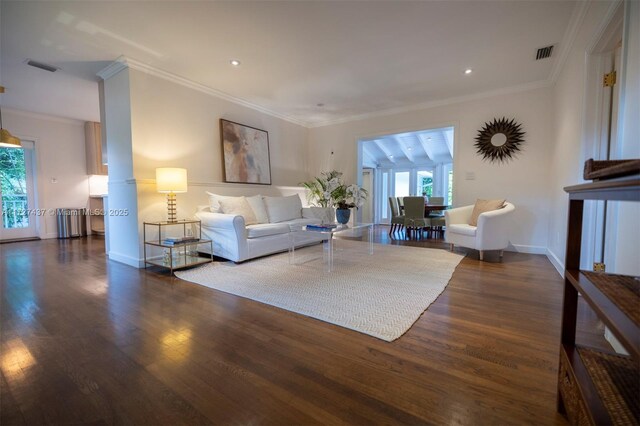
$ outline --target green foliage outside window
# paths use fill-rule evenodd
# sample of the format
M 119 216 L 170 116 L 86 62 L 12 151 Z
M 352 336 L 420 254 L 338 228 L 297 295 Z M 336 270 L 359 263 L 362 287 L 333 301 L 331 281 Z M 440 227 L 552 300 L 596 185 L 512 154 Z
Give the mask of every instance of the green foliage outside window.
M 424 177 L 420 177 L 420 189 L 421 189 L 420 193 L 427 196 L 427 197 L 431 197 L 433 193 L 433 179 L 432 177 L 422 176 Z
M 26 173 L 24 153 L 24 149 L 8 148 L 0 148 L 0 186 L 2 197 L 2 213 L 4 221 L 2 226 L 9 228 L 23 227 L 28 225 L 28 219 L 26 215 L 27 203 L 26 180 Z

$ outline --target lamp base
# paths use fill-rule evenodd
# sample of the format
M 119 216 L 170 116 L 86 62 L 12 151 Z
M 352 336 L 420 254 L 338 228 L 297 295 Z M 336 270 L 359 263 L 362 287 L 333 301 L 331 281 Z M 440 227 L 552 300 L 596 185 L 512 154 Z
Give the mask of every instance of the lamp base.
M 171 223 L 177 222 L 176 213 L 177 210 L 176 205 L 176 194 L 171 192 L 167 194 L 167 205 L 168 217 L 167 221 Z

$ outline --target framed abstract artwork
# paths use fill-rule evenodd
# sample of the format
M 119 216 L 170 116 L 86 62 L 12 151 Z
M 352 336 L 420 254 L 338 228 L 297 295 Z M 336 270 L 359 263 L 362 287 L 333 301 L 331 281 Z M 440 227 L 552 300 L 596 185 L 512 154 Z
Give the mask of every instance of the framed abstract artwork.
M 234 183 L 245 183 L 271 185 L 271 177 L 268 132 L 248 126 L 223 119 L 220 119 L 220 127 L 223 155 L 224 177 L 225 182 Z

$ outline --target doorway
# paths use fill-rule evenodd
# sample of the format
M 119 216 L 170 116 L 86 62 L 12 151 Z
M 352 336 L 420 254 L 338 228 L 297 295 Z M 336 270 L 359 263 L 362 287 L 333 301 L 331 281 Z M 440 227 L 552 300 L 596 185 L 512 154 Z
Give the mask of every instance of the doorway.
M 36 223 L 36 212 L 33 169 L 34 157 L 34 143 L 29 141 L 22 141 L 22 148 L 8 148 L 0 147 L 0 203 L 1 207 L 0 224 L 0 241 L 15 239 L 32 238 L 37 236 Z
M 372 214 L 372 222 L 379 224 L 389 224 L 391 216 L 389 199 L 414 195 L 430 197 L 442 197 L 448 206 L 453 204 L 453 167 L 454 145 L 454 126 L 436 128 L 377 136 L 359 140 L 360 159 L 359 168 L 363 173 L 362 185 L 365 183 L 364 172 L 371 169 L 373 176 L 373 189 L 368 196 L 373 199 Z

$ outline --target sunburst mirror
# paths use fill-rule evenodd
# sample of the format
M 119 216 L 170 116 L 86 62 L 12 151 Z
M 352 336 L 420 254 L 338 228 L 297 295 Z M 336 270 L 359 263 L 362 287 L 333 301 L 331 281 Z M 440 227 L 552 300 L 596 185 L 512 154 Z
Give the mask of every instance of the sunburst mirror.
M 523 135 L 526 133 L 521 130 L 521 125 L 516 123 L 514 119 L 509 120 L 504 117 L 501 119 L 495 119 L 489 123 L 485 123 L 484 127 L 479 130 L 475 145 L 477 149 L 477 153 L 483 156 L 483 160 L 488 160 L 491 162 L 505 162 L 514 158 L 516 153 L 521 151 L 520 145 L 524 143 Z

